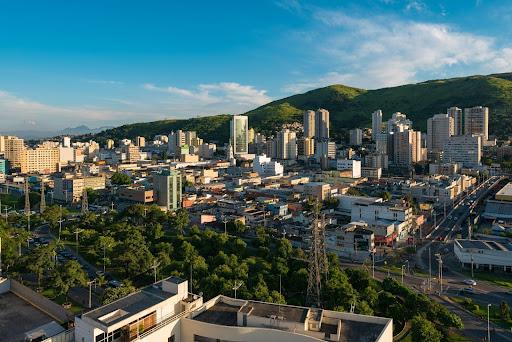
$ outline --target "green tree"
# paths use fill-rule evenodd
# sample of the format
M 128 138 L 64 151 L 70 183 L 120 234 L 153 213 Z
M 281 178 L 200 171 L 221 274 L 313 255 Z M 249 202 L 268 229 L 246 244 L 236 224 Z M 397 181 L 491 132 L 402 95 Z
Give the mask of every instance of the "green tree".
M 126 174 L 118 172 L 114 172 L 110 180 L 112 184 L 119 185 L 126 185 L 131 184 L 132 181 L 130 176 Z
M 51 243 L 47 246 L 40 246 L 33 250 L 28 259 L 27 269 L 32 272 L 36 274 L 38 282 L 38 287 L 42 286 L 41 285 L 41 281 L 46 271 L 53 269 L 55 265 L 55 250 Z
M 504 301 L 503 300 L 500 304 L 500 315 L 503 320 L 510 320 L 510 309 L 508 303 Z
M 144 238 L 139 230 L 132 228 L 127 233 L 124 240 L 117 244 L 115 251 L 117 255 L 116 260 L 119 264 L 123 266 L 125 271 L 126 276 L 130 275 L 135 275 L 147 271 L 150 267 L 153 261 L 153 257 Z
M 412 321 L 411 333 L 412 335 L 412 340 L 416 342 L 440 342 L 442 337 L 441 333 L 436 329 L 433 323 L 424 318 L 420 316 L 415 316 Z
M 177 229 L 178 233 L 178 234 L 183 235 L 184 230 L 188 225 L 190 221 L 190 219 L 188 213 L 185 209 L 178 209 L 171 218 L 171 224 Z
M 104 293 L 102 299 L 102 304 L 105 305 L 115 301 L 128 295 L 131 293 L 135 292 L 136 288 L 131 285 L 127 285 L 129 286 L 123 286 L 116 288 L 107 288 Z
M 51 205 L 53 206 L 47 206 L 45 210 L 42 215 L 42 219 L 47 222 L 49 223 L 49 224 L 52 228 L 56 228 L 61 217 L 64 218 L 68 215 L 69 211 L 65 208 L 60 208 L 62 207 L 55 205 Z
M 57 271 L 54 284 L 59 289 L 59 293 L 65 295 L 67 302 L 68 298 L 69 290 L 74 287 L 81 286 L 85 286 L 88 280 L 87 275 L 80 265 L 77 261 L 72 260 L 62 265 Z

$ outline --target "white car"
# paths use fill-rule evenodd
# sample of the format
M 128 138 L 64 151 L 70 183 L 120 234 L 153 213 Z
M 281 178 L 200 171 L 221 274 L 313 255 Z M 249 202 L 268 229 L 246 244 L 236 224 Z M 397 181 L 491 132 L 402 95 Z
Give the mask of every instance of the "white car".
M 464 284 L 472 286 L 476 286 L 477 284 L 475 280 L 471 279 L 466 279 L 462 282 L 464 282 Z

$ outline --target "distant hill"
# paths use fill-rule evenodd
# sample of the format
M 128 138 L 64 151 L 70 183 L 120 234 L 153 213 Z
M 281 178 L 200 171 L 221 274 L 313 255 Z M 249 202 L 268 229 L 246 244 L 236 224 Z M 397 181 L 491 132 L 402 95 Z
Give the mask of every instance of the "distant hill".
M 436 80 L 374 90 L 359 89 L 342 85 L 333 85 L 313 90 L 269 103 L 246 113 L 249 117 L 250 126 L 261 132 L 268 134 L 278 130 L 283 123 L 302 122 L 302 110 L 324 108 L 330 111 L 332 136 L 338 138 L 343 136 L 347 130 L 356 127 L 369 127 L 371 122 L 371 113 L 379 108 L 383 110 L 385 119 L 389 118 L 393 112 L 399 111 L 407 114 L 413 121 L 416 128 L 426 131 L 426 119 L 437 113 L 445 113 L 448 107 L 457 106 L 461 108 L 481 105 L 490 107 L 490 132 L 499 136 L 512 135 L 512 73 L 475 76 Z M 125 137 L 132 138 L 138 135 L 152 137 L 157 134 L 166 134 L 173 130 L 180 129 L 197 131 L 199 136 L 209 141 L 227 142 L 229 136 L 229 115 L 219 115 L 181 120 L 166 120 L 126 125 L 101 132 L 94 137 L 100 140 L 111 138 L 117 139 Z
M 0 134 L 17 136 L 27 140 L 35 140 L 60 136 L 79 136 L 87 134 L 95 134 L 105 130 L 113 128 L 114 127 L 108 126 L 96 128 L 90 128 L 84 125 L 71 128 L 66 128 L 61 130 L 55 131 L 48 131 L 24 130 L 0 131 Z

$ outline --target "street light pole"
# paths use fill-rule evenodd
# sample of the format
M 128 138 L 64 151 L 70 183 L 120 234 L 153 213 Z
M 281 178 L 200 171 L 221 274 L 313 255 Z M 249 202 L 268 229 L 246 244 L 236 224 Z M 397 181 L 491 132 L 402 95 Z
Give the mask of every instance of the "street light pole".
M 405 265 L 402 265 L 401 270 L 401 283 L 404 284 L 404 271 Z
M 487 307 L 487 341 L 489 342 L 491 341 L 490 334 L 490 310 L 491 304 L 488 304 Z
M 431 259 L 431 247 L 428 248 L 429 256 L 429 274 L 428 283 L 429 291 L 431 291 L 432 276 Z

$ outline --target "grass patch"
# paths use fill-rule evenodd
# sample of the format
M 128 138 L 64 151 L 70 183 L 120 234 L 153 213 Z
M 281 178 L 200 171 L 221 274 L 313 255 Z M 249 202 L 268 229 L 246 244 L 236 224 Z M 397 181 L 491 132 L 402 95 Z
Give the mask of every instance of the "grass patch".
M 492 273 L 486 272 L 474 271 L 474 277 L 477 281 L 478 280 L 486 281 L 505 288 L 512 289 L 512 277 L 506 274 Z M 471 274 L 471 273 L 466 271 L 463 273 L 466 274 L 469 278 Z
M 459 304 L 465 308 L 469 311 L 483 319 L 487 319 L 487 308 L 485 304 L 475 303 L 471 298 L 463 297 L 451 297 L 450 299 Z M 498 325 L 508 329 L 512 329 L 512 319 L 506 320 L 501 317 L 500 313 L 500 309 L 498 305 L 492 305 L 490 309 L 490 320 Z
M 54 288 L 45 288 L 41 293 L 42 295 L 60 305 L 61 305 L 66 302 L 66 297 L 64 296 L 66 295 L 59 295 Z M 84 308 L 80 305 L 76 303 L 69 298 L 68 297 L 67 302 L 71 302 L 71 308 L 69 309 L 73 314 L 77 315 L 82 313 Z

